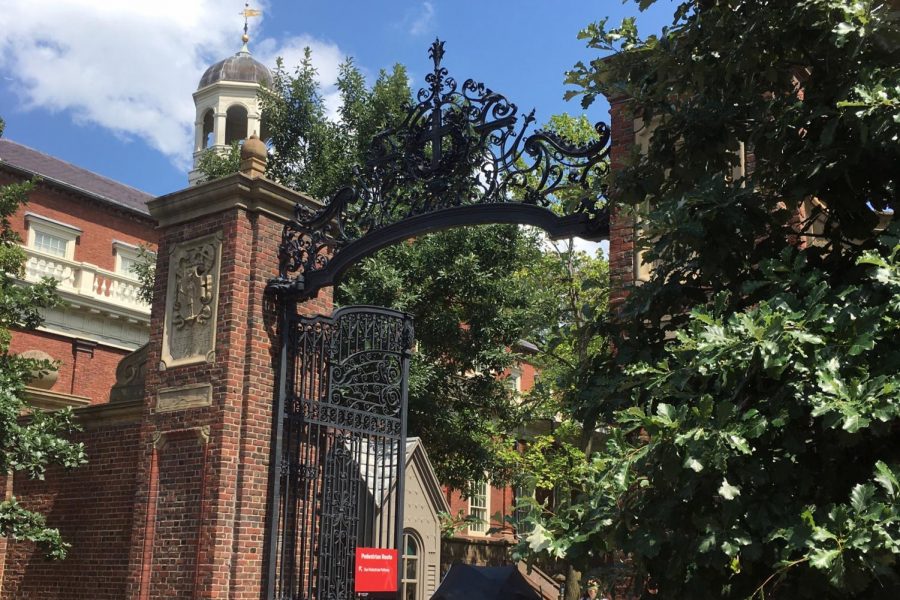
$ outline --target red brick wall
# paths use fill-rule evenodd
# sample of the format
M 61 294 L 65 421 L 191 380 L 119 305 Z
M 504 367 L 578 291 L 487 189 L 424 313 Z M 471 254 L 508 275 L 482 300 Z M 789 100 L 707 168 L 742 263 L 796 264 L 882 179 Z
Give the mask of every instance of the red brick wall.
M 490 520 L 489 528 L 498 528 L 505 527 L 504 523 L 496 519 L 495 516 L 512 515 L 515 501 L 515 494 L 512 487 L 490 487 L 488 516 Z M 445 497 L 450 507 L 450 514 L 455 518 L 461 510 L 463 515 L 469 514 L 469 502 L 460 491 L 444 488 Z M 501 533 L 495 533 L 489 536 L 477 533 L 470 536 L 467 530 L 463 529 L 459 532 L 458 537 L 471 537 L 481 539 L 486 537 L 499 538 L 509 537 Z
M 135 245 L 145 244 L 155 248 L 157 236 L 153 221 L 149 216 L 143 217 L 88 198 L 59 190 L 47 185 L 38 185 L 29 196 L 28 203 L 22 206 L 11 219 L 13 229 L 21 235 L 23 241 L 27 240 L 25 213 L 30 212 L 77 227 L 83 232 L 76 242 L 74 261 L 89 263 L 110 271 L 114 271 L 115 261 L 112 244 L 114 239 Z M 5 173 L 0 173 L 0 185 L 20 181 Z
M 124 597 L 131 535 L 132 511 L 135 486 L 135 466 L 138 458 L 138 423 L 88 430 L 74 436 L 75 440 L 84 442 L 90 463 L 69 472 L 57 468 L 49 469 L 45 481 L 32 481 L 21 475 L 14 479 L 14 493 L 29 508 L 40 510 L 46 517 L 49 525 L 60 528 L 63 537 L 71 546 L 68 558 L 61 562 L 47 561 L 31 542 L 8 542 L 0 599 L 7 600 L 39 599 L 44 600 L 119 600 Z
M 633 286 L 635 281 L 634 254 L 634 223 L 632 217 L 623 215 L 616 207 L 615 189 L 613 185 L 611 197 L 612 209 L 610 228 L 610 305 L 613 310 L 627 297 L 629 288 Z M 634 141 L 634 119 L 626 98 L 610 98 L 611 142 L 610 156 L 611 160 L 611 169 L 613 173 L 623 168 L 628 161 Z
M 203 494 L 205 490 L 204 479 L 208 446 L 204 439 L 202 430 L 172 432 L 156 447 L 156 506 L 152 550 L 149 557 L 148 565 L 153 576 L 150 580 L 149 598 L 183 599 L 188 600 L 194 598 L 196 581 L 188 575 L 197 572 L 198 537 L 205 510 Z
M 17 331 L 11 340 L 10 353 L 17 354 L 28 350 L 37 349 L 47 353 L 59 362 L 58 380 L 49 391 L 88 397 L 93 405 L 108 402 L 110 389 L 115 382 L 115 370 L 120 360 L 130 352 L 100 345 L 93 349 L 93 357 L 89 353 L 73 351 L 73 339 L 45 332 L 33 331 Z
M 276 379 L 274 370 L 278 349 L 274 306 L 264 295 L 265 284 L 276 272 L 281 223 L 237 209 L 166 229 L 160 239 L 159 257 L 166 257 L 173 244 L 221 231 L 223 239 L 215 361 L 158 371 L 164 316 L 162 302 L 156 302 L 152 310 L 145 422 L 140 441 L 142 456 L 129 575 L 128 598 L 159 598 L 162 591 L 171 590 L 171 597 L 257 599 L 261 598 L 264 572 L 265 526 L 272 411 Z M 156 399 L 152 391 L 162 387 L 211 382 L 213 405 L 160 414 L 151 411 Z M 170 436 L 210 428 L 203 461 L 198 454 L 184 454 L 181 460 L 167 460 Z M 188 481 L 202 498 L 196 513 L 183 514 L 177 490 L 182 481 Z M 304 312 L 331 313 L 332 305 L 329 291 L 303 307 Z M 158 265 L 156 298 L 163 298 L 169 269 L 163 258 Z M 171 539 L 183 539 L 188 549 L 166 552 L 164 560 L 156 560 Z M 170 571 L 175 568 L 182 579 L 175 585 Z M 166 439 L 161 448 L 153 440 Z

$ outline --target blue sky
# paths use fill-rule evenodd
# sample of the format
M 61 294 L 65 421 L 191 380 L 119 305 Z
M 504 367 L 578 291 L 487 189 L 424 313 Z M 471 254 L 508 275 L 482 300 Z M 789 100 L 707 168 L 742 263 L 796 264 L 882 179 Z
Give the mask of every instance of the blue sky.
M 156 195 L 185 188 L 190 157 L 194 111 L 191 95 L 205 67 L 239 50 L 244 0 L 0 0 L 0 114 L 6 121 L 6 137 Z M 399 62 L 408 66 L 414 89 L 422 86 L 430 64 L 426 49 L 436 36 L 446 41 L 444 63 L 460 82 L 470 77 L 505 95 L 525 112 L 535 107 L 539 123 L 558 112 L 581 113 L 578 101 L 563 102 L 563 73 L 577 61 L 596 57 L 577 37 L 578 31 L 593 21 L 609 16 L 611 23 L 635 14 L 641 32 L 656 32 L 671 19 L 674 0 L 662 0 L 648 12 L 639 13 L 634 3 L 617 0 L 427 0 L 258 0 L 250 5 L 263 10 L 263 17 L 251 20 L 251 50 L 256 58 L 272 65 L 275 56 L 284 56 L 287 65 L 297 64 L 304 46 L 311 46 L 326 97 L 332 94 L 338 63 L 350 55 L 371 79 L 382 69 Z M 607 104 L 598 101 L 587 111 L 591 121 L 608 121 Z

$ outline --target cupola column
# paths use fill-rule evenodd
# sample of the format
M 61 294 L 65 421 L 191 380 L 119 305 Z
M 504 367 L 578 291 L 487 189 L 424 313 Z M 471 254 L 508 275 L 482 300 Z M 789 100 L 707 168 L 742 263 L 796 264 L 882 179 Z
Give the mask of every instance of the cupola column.
M 219 112 L 222 107 L 217 107 L 217 111 L 215 115 L 214 136 L 214 146 L 219 147 L 225 147 L 226 116 L 226 112 L 223 111 Z
M 247 138 L 255 135 L 261 138 L 262 134 L 261 127 L 261 121 L 259 113 L 253 113 L 248 114 L 248 127 Z
M 195 138 L 194 153 L 198 152 L 204 149 L 204 117 L 203 112 L 198 110 L 197 112 L 195 124 Z

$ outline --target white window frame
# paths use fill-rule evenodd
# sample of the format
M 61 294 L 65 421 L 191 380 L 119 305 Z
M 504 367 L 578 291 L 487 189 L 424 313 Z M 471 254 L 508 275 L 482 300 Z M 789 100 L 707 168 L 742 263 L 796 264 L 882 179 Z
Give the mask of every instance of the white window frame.
M 633 124 L 634 136 L 634 144 L 638 149 L 640 154 L 645 156 L 648 152 L 653 132 L 662 121 L 657 115 L 650 123 L 646 123 L 642 117 L 638 116 L 634 120 Z M 650 280 L 653 268 L 653 261 L 644 261 L 646 250 L 640 249 L 635 249 L 634 254 L 633 274 L 635 283 L 639 285 Z M 639 205 L 635 213 L 634 224 L 634 232 L 635 242 L 639 241 L 643 231 L 643 223 L 650 208 L 649 203 L 645 201 Z
M 422 572 L 424 557 L 424 547 L 418 534 L 414 530 L 408 529 L 404 531 L 403 549 L 401 559 L 401 588 L 400 600 L 405 600 L 407 595 L 407 589 L 411 583 L 414 587 L 414 594 L 415 600 L 420 600 L 423 596 L 424 587 L 422 579 Z M 414 555 L 407 554 L 407 536 L 411 539 L 416 548 L 418 554 Z M 410 579 L 407 575 L 407 568 L 409 560 L 414 560 L 415 579 Z
M 523 384 L 522 380 L 523 376 L 523 369 L 518 365 L 508 368 L 509 372 L 505 381 L 509 388 L 518 395 L 523 392 Z
M 124 260 L 138 261 L 140 257 L 140 247 L 136 245 L 114 239 L 112 243 L 115 257 L 115 272 L 130 279 L 137 280 L 139 276 L 135 273 L 125 269 Z
M 27 229 L 27 237 L 26 244 L 29 249 L 58 258 L 63 258 L 70 261 L 74 261 L 75 248 L 76 242 L 83 232 L 80 228 L 27 211 L 25 218 Z M 63 257 L 42 252 L 36 246 L 36 237 L 38 232 L 60 238 L 65 241 L 65 252 Z
M 490 514 L 491 486 L 487 477 L 480 480 L 472 482 L 471 486 L 472 494 L 469 498 L 469 514 L 482 520 L 480 523 L 470 523 L 468 529 L 469 535 L 486 536 L 490 526 Z M 477 494 L 475 494 L 476 486 L 484 485 L 484 506 L 472 504 Z M 474 513 L 475 510 L 484 511 L 483 517 Z

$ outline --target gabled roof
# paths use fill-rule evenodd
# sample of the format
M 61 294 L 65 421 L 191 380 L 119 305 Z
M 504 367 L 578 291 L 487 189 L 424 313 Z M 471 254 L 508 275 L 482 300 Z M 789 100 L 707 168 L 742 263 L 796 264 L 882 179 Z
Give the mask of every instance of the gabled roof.
M 149 216 L 147 204 L 154 196 L 20 144 L 4 139 L 0 139 L 0 167 L 17 172 L 27 177 L 39 176 L 47 183 L 87 196 L 104 203 L 112 204 L 131 212 L 137 213 L 143 216 Z
M 379 507 L 391 496 L 396 482 L 398 441 L 383 441 L 372 444 L 366 439 L 358 438 L 349 443 L 345 441 L 345 447 L 358 457 L 360 477 L 365 483 L 367 489 Z M 413 462 L 420 472 L 421 482 L 437 511 L 449 512 L 449 507 L 442 493 L 440 485 L 420 438 L 411 436 L 406 442 L 405 460 L 407 470 Z
M 439 481 L 434 470 L 421 439 L 417 437 L 412 437 L 407 439 L 407 469 L 412 463 L 417 466 L 421 477 L 420 481 L 431 500 L 433 507 L 439 512 L 450 512 L 450 508 L 444 495 Z

